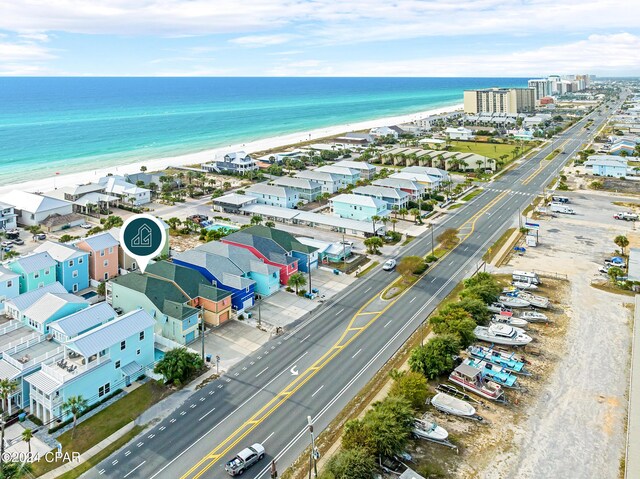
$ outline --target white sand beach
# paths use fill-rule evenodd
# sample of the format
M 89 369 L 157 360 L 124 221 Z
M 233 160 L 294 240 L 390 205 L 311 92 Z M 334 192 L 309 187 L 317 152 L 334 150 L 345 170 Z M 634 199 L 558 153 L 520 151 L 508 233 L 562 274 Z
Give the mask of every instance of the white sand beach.
M 150 172 L 172 167 L 203 163 L 211 161 L 219 155 L 234 151 L 243 151 L 250 153 L 292 145 L 302 142 L 333 136 L 348 132 L 368 129 L 379 126 L 388 126 L 410 122 L 430 116 L 462 109 L 462 104 L 448 106 L 407 115 L 381 118 L 348 124 L 339 125 L 302 132 L 268 138 L 244 144 L 236 144 L 173 157 L 166 157 L 123 165 L 91 170 L 25 182 L 0 186 L 0 194 L 4 194 L 14 190 L 37 192 L 44 192 L 66 186 L 89 183 L 98 179 L 110 173 L 116 175 L 129 174 L 139 172 L 141 166 L 145 165 Z

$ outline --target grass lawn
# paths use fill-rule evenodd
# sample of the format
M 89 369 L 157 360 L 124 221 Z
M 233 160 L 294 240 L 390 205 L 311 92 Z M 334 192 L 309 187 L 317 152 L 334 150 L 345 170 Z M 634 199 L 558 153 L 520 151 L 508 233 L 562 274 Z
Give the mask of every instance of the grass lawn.
M 462 141 L 451 141 L 451 150 L 464 153 L 473 153 L 495 159 L 499 159 L 503 155 L 509 155 L 508 161 L 510 161 L 512 157 L 512 152 L 517 145 L 515 144 L 501 144 L 480 142 Z M 531 146 L 525 144 L 523 153 L 529 150 Z
M 482 258 L 485 262 L 489 263 L 493 260 L 495 256 L 501 249 L 517 228 L 508 228 L 505 232 L 490 248 L 483 256 Z
M 461 200 L 466 202 L 469 201 L 482 193 L 484 191 L 481 189 L 476 189 L 463 197 Z
M 463 204 L 459 203 L 458 203 L 450 205 L 450 206 L 446 209 L 451 210 L 457 209 L 463 206 Z
M 382 294 L 382 299 L 388 300 L 393 298 L 397 296 L 405 290 L 417 282 L 420 277 L 413 275 L 407 280 L 402 277 L 399 278 L 390 285 Z
M 401 246 L 405 246 L 409 244 L 409 243 L 415 239 L 415 237 L 410 235 L 406 235 L 406 239 L 403 242 Z
M 368 265 L 365 269 L 358 273 L 357 272 L 357 277 L 361 277 L 365 275 L 379 264 L 379 261 L 373 261 L 372 263 Z
M 159 385 L 154 381 L 149 381 L 77 426 L 73 439 L 71 429 L 57 438 L 62 446 L 63 452 L 76 452 L 83 453 L 133 420 L 143 412 L 169 394 L 169 389 Z M 34 464 L 34 475 L 41 475 L 62 465 L 62 463 L 39 461 Z

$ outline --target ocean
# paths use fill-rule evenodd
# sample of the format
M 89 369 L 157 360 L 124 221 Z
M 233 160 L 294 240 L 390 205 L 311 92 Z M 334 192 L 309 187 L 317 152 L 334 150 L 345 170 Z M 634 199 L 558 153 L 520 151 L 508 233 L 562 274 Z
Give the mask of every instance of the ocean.
M 181 155 L 237 143 L 243 143 L 279 135 L 388 116 L 401 115 L 461 103 L 463 89 L 497 86 L 526 86 L 526 80 L 519 78 L 110 78 L 60 77 L 42 78 L 0 78 L 0 185 L 4 185 L 69 173 L 131 163 L 147 159 Z

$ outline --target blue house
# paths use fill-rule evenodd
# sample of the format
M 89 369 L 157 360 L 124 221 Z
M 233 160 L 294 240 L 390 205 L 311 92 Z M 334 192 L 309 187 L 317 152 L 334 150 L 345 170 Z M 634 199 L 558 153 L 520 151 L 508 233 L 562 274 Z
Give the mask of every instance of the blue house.
M 48 293 L 59 294 L 64 294 L 68 292 L 64 288 L 58 281 L 30 292 L 20 294 L 13 298 L 5 300 L 5 313 L 8 317 L 19 321 L 23 321 L 24 311 L 41 298 Z
M 0 265 L 0 311 L 2 311 L 4 307 L 4 302 L 5 300 L 14 298 L 19 295 L 19 274 L 16 273 Z
M 49 327 L 50 323 L 64 317 L 79 311 L 88 307 L 89 303 L 83 298 L 66 292 L 61 294 L 49 293 L 45 294 L 23 311 L 22 321 L 27 326 L 42 334 L 46 335 L 50 333 Z
M 89 287 L 89 253 L 74 247 L 64 244 L 47 241 L 34 250 L 38 253 L 46 252 L 56 261 L 56 280 L 62 284 L 68 292 L 76 293 Z
M 66 419 L 70 418 L 70 414 L 62 410 L 62 405 L 70 396 L 82 396 L 91 405 L 105 398 L 130 384 L 154 366 L 154 320 L 148 313 L 141 309 L 133 311 L 113 320 L 100 324 L 102 317 L 94 316 L 96 322 L 94 328 L 87 325 L 89 329 L 64 343 L 63 356 L 59 359 L 43 363 L 40 370 L 26 377 L 26 382 L 29 383 L 30 412 L 46 424 L 57 418 Z M 83 321 L 90 321 L 90 317 Z
M 627 159 L 625 158 L 619 157 L 612 155 L 593 155 L 587 158 L 589 159 L 584 163 L 585 167 L 591 167 L 593 175 L 619 178 L 628 176 L 630 172 Z
M 45 251 L 40 253 L 35 253 L 23 256 L 8 263 L 7 267 L 15 273 L 19 274 L 19 289 L 21 294 L 52 284 L 56 282 L 56 261 Z

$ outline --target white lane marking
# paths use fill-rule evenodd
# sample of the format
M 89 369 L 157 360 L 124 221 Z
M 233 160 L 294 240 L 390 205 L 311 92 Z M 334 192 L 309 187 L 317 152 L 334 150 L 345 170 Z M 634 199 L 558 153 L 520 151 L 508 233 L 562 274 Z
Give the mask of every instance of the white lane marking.
M 123 476 L 125 478 L 127 477 L 136 470 L 140 467 L 146 463 L 146 460 L 145 460 L 133 469 Z
M 112 465 L 116 465 L 119 461 L 117 459 L 113 461 L 112 460 Z
M 411 303 L 418 297 L 414 297 L 408 302 Z
M 448 265 L 451 266 L 454 262 L 454 260 L 451 260 Z
M 308 339 L 311 335 L 310 333 L 309 335 L 308 335 L 300 341 L 301 343 Z
M 247 370 L 247 367 L 243 367 L 242 370 L 245 371 Z
M 262 359 L 262 356 L 258 356 L 257 359 L 260 360 Z
M 144 442 L 139 442 L 137 445 L 138 448 L 142 446 L 143 444 L 144 446 Z
M 392 323 L 393 320 L 391 320 L 385 324 L 384 327 L 385 328 Z
M 257 374 L 256 377 L 258 377 L 269 369 L 269 366 L 267 366 L 267 367 Z
M 372 289 L 372 287 L 367 288 L 364 292 L 365 293 L 366 293 Z
M 215 392 L 216 391 L 211 391 L 210 390 L 209 395 L 213 395 Z
M 467 251 L 469 247 L 467 247 L 469 246 L 465 247 L 463 251 Z
M 105 469 L 101 469 L 98 473 L 101 475 L 105 473 Z
M 210 414 L 217 409 L 215 407 L 213 408 L 202 416 L 203 417 L 201 417 L 197 420 L 200 421 Z
M 124 455 L 125 456 L 129 456 L 131 453 L 131 451 L 129 450 L 125 452 Z
M 311 397 L 315 397 L 315 396 L 324 386 L 325 385 L 321 385 L 312 395 Z
M 352 357 L 353 358 L 355 358 L 362 350 L 363 349 L 359 349 Z
M 174 423 L 176 420 L 177 419 L 173 418 L 170 420 L 170 423 Z
M 183 411 L 179 414 L 182 416 L 184 416 L 186 413 L 186 411 Z
M 147 438 L 151 439 L 156 436 L 154 435 L 156 434 L 151 434 L 147 436 L 149 437 Z
M 198 405 L 195 403 L 193 404 L 191 404 L 190 407 L 192 409 L 196 407 Z
M 273 432 L 262 441 L 261 444 L 263 444 L 274 435 L 275 432 Z
M 201 397 L 200 400 L 202 402 L 206 400 L 206 397 Z
M 235 377 L 239 376 L 239 372 L 235 372 L 234 375 Z
M 255 363 L 256 362 L 252 361 L 251 360 L 250 365 L 254 365 Z
M 435 282 L 435 281 L 437 278 L 438 277 L 434 277 L 431 281 L 431 283 Z
M 228 383 L 232 380 L 230 378 L 226 378 L 225 382 L 226 381 Z
M 344 310 L 344 308 L 343 308 L 334 315 L 337 316 L 343 312 Z
M 219 422 L 211 428 L 170 461 L 168 462 L 148 479 L 153 479 L 163 472 L 168 467 L 181 457 L 195 445 L 206 437 L 218 427 L 222 423 L 233 415 L 245 405 L 254 399 L 257 395 L 261 393 L 267 388 L 283 374 L 289 371 L 290 368 L 309 353 L 307 351 L 303 354 L 271 380 L 259 390 L 246 400 Z
M 223 384 L 219 384 L 217 387 L 219 388 L 217 389 L 222 389 L 224 387 Z

